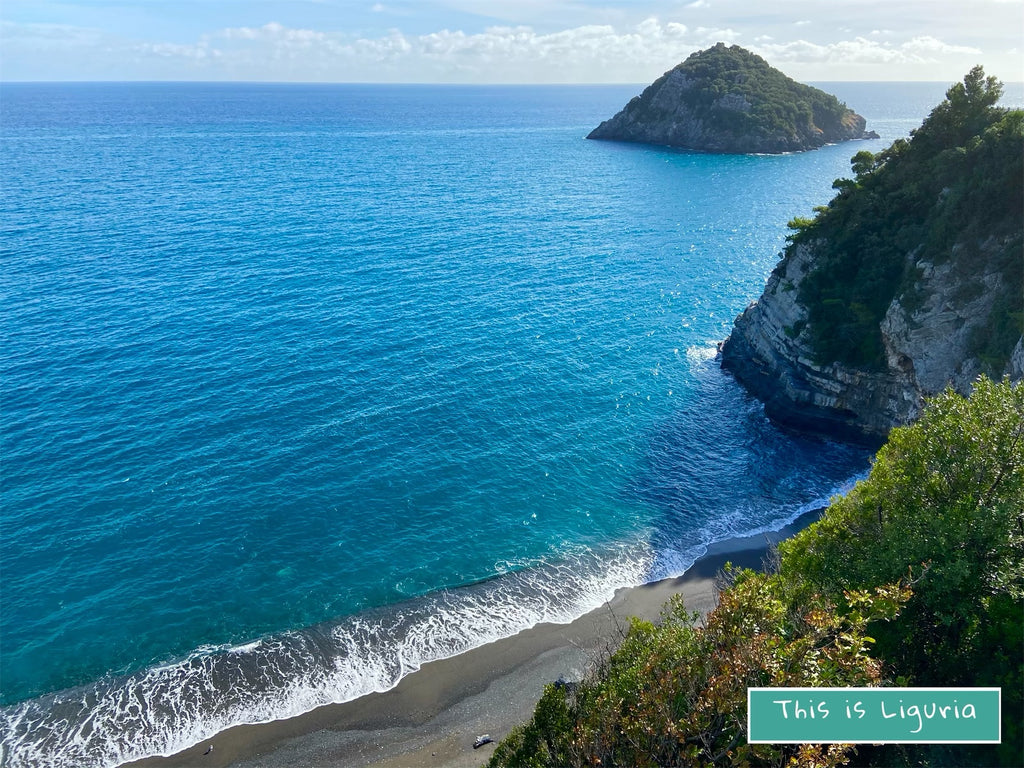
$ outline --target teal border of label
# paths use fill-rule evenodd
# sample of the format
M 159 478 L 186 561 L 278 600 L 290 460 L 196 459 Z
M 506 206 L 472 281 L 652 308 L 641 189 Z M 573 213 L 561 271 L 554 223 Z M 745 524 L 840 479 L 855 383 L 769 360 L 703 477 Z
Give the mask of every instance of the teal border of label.
M 1001 687 L 850 687 L 846 688 L 798 687 L 747 687 L 748 744 L 954 744 L 1001 744 L 1002 710 Z M 879 699 L 893 695 L 898 697 L 900 693 L 921 693 L 933 691 L 948 694 L 959 692 L 995 692 L 997 699 L 997 720 L 998 736 L 994 739 L 968 740 L 932 739 L 859 739 L 855 738 L 833 739 L 794 738 L 790 739 L 765 738 L 755 739 L 750 737 L 754 730 L 751 715 L 751 700 L 753 691 L 782 695 L 802 693 L 822 696 L 840 696 L 845 697 L 860 693 L 868 694 Z

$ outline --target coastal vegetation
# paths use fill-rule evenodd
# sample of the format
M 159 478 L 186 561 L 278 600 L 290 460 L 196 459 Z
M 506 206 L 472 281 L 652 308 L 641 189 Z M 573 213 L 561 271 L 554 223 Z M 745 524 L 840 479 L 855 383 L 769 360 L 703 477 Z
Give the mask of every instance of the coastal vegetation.
M 920 291 L 920 277 L 930 265 L 951 263 L 965 290 L 994 290 L 986 332 L 977 334 L 968 353 L 980 359 L 990 375 L 1000 375 L 1024 329 L 1024 187 L 1024 111 L 997 107 L 1002 85 L 978 66 L 948 90 L 946 96 L 908 140 L 902 138 L 877 154 L 861 150 L 852 158 L 853 179 L 835 180 L 836 196 L 811 219 L 797 218 L 790 222 L 789 251 L 805 244 L 814 248 L 814 264 L 799 285 L 797 299 L 807 310 L 808 331 L 816 360 L 821 366 L 837 362 L 868 370 L 881 370 L 887 365 L 880 324 L 895 299 L 911 312 L 925 300 Z M 1004 276 L 999 286 L 973 286 L 968 276 L 988 272 Z
M 1024 384 L 980 378 L 968 399 L 950 389 L 929 401 L 919 422 L 893 430 L 868 476 L 845 498 L 834 500 L 822 519 L 780 546 L 773 572 L 731 571 L 718 607 L 702 621 L 679 603 L 669 604 L 660 625 L 634 620 L 620 647 L 580 683 L 548 685 L 531 720 L 511 733 L 494 752 L 489 766 L 804 765 L 1016 765 L 1023 748 L 1021 724 L 1024 720 L 1024 486 Z M 746 687 L 751 686 L 880 686 L 888 685 L 1001 686 L 1004 696 L 1001 746 L 921 746 L 771 745 L 746 743 Z
M 819 89 L 796 82 L 758 56 L 740 47 L 720 43 L 709 49 L 696 52 L 657 80 L 613 118 L 601 124 L 587 138 L 646 142 L 714 152 L 739 153 L 775 153 L 813 149 L 830 142 L 866 137 L 864 120 L 834 96 Z
M 784 563 L 800 576 L 802 588 L 839 600 L 846 589 L 866 589 L 912 572 L 914 594 L 897 621 L 874 628 L 876 654 L 896 673 L 922 686 L 1001 686 L 1004 710 L 1002 764 L 1010 764 L 1024 753 L 1024 559 L 1024 383 L 996 383 L 982 377 L 968 400 L 949 390 L 933 399 L 915 425 L 893 430 L 886 445 L 878 452 L 869 479 L 830 506 L 829 513 L 816 525 L 779 546 Z
M 853 178 L 834 181 L 835 197 L 811 218 L 792 219 L 790 241 L 759 298 L 738 315 L 730 335 L 721 345 L 721 365 L 765 404 L 765 415 L 780 425 L 800 431 L 879 446 L 892 428 L 919 418 L 926 397 L 939 394 L 948 386 L 966 395 L 978 376 L 1024 378 L 1024 119 L 1024 111 L 998 108 L 1002 86 L 977 66 L 951 88 L 918 129 L 879 153 L 860 151 L 852 159 Z

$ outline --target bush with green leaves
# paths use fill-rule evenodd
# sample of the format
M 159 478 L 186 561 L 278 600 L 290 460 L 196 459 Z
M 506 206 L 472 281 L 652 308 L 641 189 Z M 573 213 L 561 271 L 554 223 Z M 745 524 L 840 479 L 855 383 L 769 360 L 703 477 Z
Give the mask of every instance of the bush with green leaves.
M 1002 686 L 1004 719 L 1002 758 L 1022 754 L 1024 667 L 1024 383 L 996 382 L 982 377 L 968 399 L 950 390 L 930 400 L 920 420 L 910 426 L 894 429 L 878 453 L 868 479 L 832 504 L 821 521 L 780 545 L 782 569 L 806 590 L 840 599 L 845 589 L 869 589 L 909 574 L 915 592 L 898 621 L 876 628 L 878 654 L 899 674 L 918 686 Z
M 670 605 L 660 626 L 635 620 L 619 649 L 577 686 L 548 686 L 531 721 L 515 730 L 496 748 L 490 766 L 836 766 L 854 760 L 865 765 L 1018 765 L 1022 747 L 1024 655 L 1024 384 L 981 379 L 968 399 L 950 390 L 931 400 L 917 424 L 893 430 L 868 476 L 845 497 L 834 501 L 822 519 L 782 545 L 776 574 L 739 571 L 703 624 L 678 601 Z M 1003 743 L 1000 747 L 858 749 L 835 745 L 751 745 L 746 743 L 746 690 L 748 686 L 873 686 L 893 683 L 928 686 L 1000 686 L 1003 691 Z
M 746 743 L 747 686 L 868 686 L 882 683 L 882 665 L 868 653 L 872 639 L 865 632 L 868 622 L 894 618 L 910 593 L 899 585 L 845 595 L 846 612 L 839 614 L 831 601 L 812 595 L 795 602 L 788 597 L 781 576 L 745 571 L 735 574 L 735 583 L 721 595 L 720 604 L 701 627 L 678 600 L 670 604 L 660 625 L 635 620 L 623 642 L 592 677 L 574 686 L 548 685 L 532 719 L 503 740 L 491 758 L 490 766 L 734 766 L 833 766 L 845 764 L 850 749 L 841 745 L 780 745 Z

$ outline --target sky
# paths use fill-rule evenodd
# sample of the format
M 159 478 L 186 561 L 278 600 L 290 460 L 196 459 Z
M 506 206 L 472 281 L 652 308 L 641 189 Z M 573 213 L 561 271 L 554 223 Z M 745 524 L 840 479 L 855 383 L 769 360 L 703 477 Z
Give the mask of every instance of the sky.
M 721 41 L 750 49 L 800 81 L 959 80 L 976 63 L 1006 82 L 1024 81 L 1024 0 L 660 0 L 227 0 L 0 0 L 0 80 L 151 80 L 445 83 L 648 83 L 693 53 Z

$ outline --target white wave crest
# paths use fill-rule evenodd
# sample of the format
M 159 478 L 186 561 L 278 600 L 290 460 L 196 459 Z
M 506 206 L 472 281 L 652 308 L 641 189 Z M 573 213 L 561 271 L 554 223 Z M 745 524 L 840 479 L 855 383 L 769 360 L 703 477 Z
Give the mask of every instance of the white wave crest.
M 107 768 L 145 757 L 172 755 L 235 725 L 267 722 L 295 716 L 327 704 L 340 703 L 394 687 L 404 677 L 430 661 L 447 658 L 545 622 L 567 623 L 611 598 L 617 588 L 641 584 L 651 567 L 645 548 L 623 546 L 599 556 L 583 548 L 556 565 L 527 568 L 469 587 L 445 591 L 383 610 L 367 612 L 329 626 L 264 638 L 246 645 L 201 648 L 184 659 L 128 676 L 23 702 L 0 710 L 0 764 L 14 768 Z
M 682 574 L 717 541 L 777 531 L 809 511 L 827 505 L 830 495 L 846 493 L 863 474 L 832 488 L 829 494 L 791 508 L 775 509 L 766 524 L 752 524 L 748 509 L 723 514 L 692 538 L 653 550 L 646 544 L 624 544 L 600 553 L 581 547 L 571 553 L 560 552 L 557 561 L 511 571 L 487 582 L 445 591 L 303 631 L 267 637 L 243 645 L 199 648 L 186 658 L 123 677 L 26 701 L 0 710 L 0 765 L 16 768 L 108 768 L 145 757 L 168 756 L 206 740 L 231 726 L 268 722 L 296 716 L 327 704 L 340 703 L 393 688 L 401 679 L 430 661 L 448 658 L 543 623 L 568 623 L 609 600 L 617 589 Z

